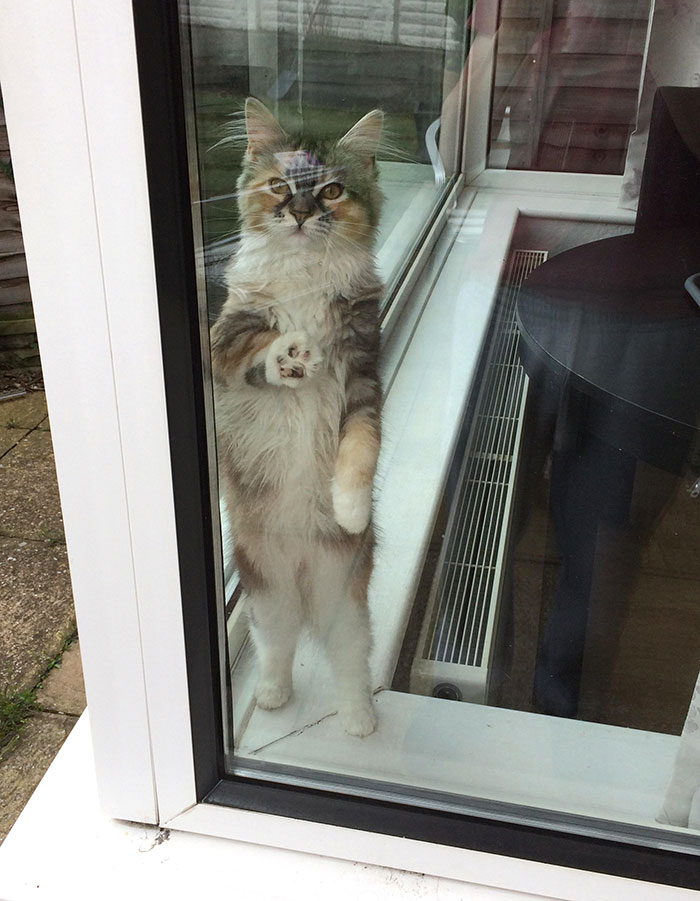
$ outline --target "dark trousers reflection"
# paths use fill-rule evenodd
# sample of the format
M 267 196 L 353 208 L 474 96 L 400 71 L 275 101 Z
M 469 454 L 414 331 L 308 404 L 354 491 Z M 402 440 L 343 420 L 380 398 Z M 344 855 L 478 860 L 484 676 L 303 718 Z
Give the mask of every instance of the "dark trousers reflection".
M 533 370 L 529 388 L 518 493 L 513 524 L 509 579 L 504 596 L 500 653 L 500 676 L 490 703 L 552 715 L 677 734 L 682 727 L 697 675 L 700 646 L 700 499 L 692 497 L 692 487 L 700 474 L 700 455 L 695 441 L 666 441 L 663 461 L 650 452 L 659 445 L 647 429 L 642 451 L 631 441 L 636 453 L 614 441 L 622 419 L 618 413 L 612 418 L 590 397 L 564 387 L 545 372 Z M 625 433 L 632 438 L 629 421 Z
M 553 448 L 550 485 L 550 510 L 562 563 L 551 609 L 545 621 L 536 660 L 534 695 L 536 708 L 551 715 L 599 720 L 605 716 L 604 708 L 629 599 L 638 577 L 645 547 L 675 491 L 678 477 L 639 462 L 633 455 L 586 431 L 574 418 L 562 446 Z M 580 703 L 585 664 L 586 700 Z

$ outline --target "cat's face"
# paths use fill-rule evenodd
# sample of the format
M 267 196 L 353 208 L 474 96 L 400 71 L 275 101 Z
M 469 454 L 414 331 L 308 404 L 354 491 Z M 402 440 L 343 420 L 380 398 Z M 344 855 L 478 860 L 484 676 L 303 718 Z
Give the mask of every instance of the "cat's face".
M 374 111 L 363 118 L 342 138 L 334 143 L 313 142 L 289 136 L 260 102 L 250 99 L 246 102 L 246 120 L 248 147 L 239 184 L 239 204 L 244 228 L 267 237 L 282 248 L 300 251 L 306 246 L 324 246 L 339 253 L 372 246 L 382 199 L 377 183 L 375 155 L 381 132 L 383 113 Z

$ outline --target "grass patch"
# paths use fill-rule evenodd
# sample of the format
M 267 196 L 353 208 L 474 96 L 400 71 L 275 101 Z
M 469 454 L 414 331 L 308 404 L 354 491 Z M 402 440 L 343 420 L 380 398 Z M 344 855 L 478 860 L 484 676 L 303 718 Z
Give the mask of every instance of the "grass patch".
M 63 655 L 67 649 L 77 638 L 77 633 L 73 632 L 63 643 L 59 651 L 47 664 L 41 676 L 35 686 L 31 689 L 17 692 L 7 688 L 0 689 L 0 763 L 4 757 L 15 745 L 21 734 L 24 727 L 33 714 L 40 710 L 36 699 L 37 693 L 52 670 L 60 665 Z
M 59 651 L 47 664 L 45 669 L 35 687 L 33 692 L 37 692 L 42 686 L 44 682 L 52 670 L 60 666 L 62 661 L 63 656 L 66 651 L 77 639 L 77 632 L 73 631 L 64 641 Z
M 13 747 L 27 721 L 36 709 L 36 688 L 25 692 L 11 693 L 4 690 L 0 692 L 0 760 Z
M 38 529 L 38 533 L 41 539 L 52 545 L 54 545 L 65 542 L 65 538 L 62 532 L 55 529 L 44 523 L 41 523 Z

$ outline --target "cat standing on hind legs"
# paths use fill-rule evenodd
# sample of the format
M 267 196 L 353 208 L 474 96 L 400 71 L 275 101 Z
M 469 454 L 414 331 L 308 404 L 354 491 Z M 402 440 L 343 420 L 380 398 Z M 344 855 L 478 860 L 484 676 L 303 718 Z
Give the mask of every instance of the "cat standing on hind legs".
M 371 646 L 367 597 L 373 554 L 372 489 L 380 443 L 381 388 L 378 375 L 380 283 L 372 250 L 381 202 L 375 158 L 384 114 L 376 110 L 365 115 L 337 142 L 318 142 L 288 135 L 265 107 L 251 97 L 245 109 L 247 148 L 238 187 L 242 228 L 240 247 L 227 272 L 229 295 L 211 334 L 219 460 L 241 581 L 250 601 L 251 629 L 260 669 L 255 699 L 266 710 L 282 706 L 291 696 L 293 661 L 299 635 L 305 627 L 324 645 L 336 680 L 339 719 L 348 734 L 368 736 L 376 726 L 368 659 Z

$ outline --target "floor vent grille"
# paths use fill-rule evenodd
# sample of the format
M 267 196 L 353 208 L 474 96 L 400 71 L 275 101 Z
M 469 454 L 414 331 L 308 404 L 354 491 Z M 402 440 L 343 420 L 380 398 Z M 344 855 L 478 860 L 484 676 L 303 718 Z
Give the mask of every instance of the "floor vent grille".
M 478 397 L 470 423 L 465 452 L 430 595 L 411 675 L 411 690 L 426 694 L 437 693 L 479 702 L 485 701 L 500 589 L 503 560 L 506 546 L 528 380 L 519 362 L 515 312 L 518 294 L 526 276 L 546 259 L 546 251 L 517 250 L 512 253 L 496 305 L 492 337 Z

